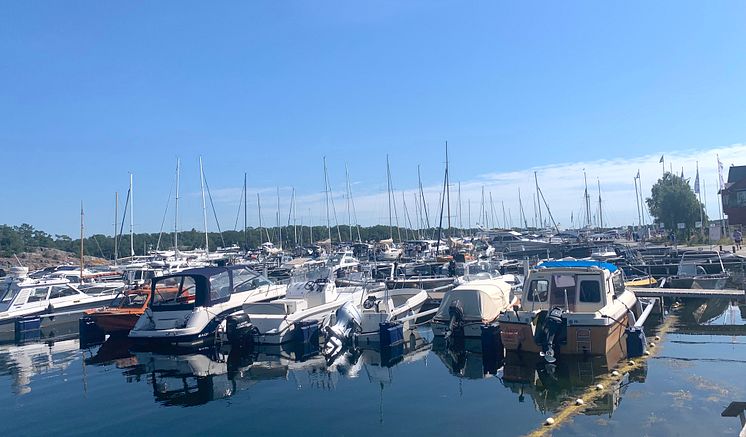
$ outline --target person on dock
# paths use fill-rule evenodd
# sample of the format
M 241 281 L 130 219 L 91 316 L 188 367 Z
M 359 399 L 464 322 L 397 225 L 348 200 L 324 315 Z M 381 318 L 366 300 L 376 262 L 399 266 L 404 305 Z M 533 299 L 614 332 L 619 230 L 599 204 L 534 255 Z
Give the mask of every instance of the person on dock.
M 741 249 L 742 237 L 742 232 L 738 229 L 736 229 L 733 233 L 733 239 L 735 243 L 736 247 L 736 251 Z

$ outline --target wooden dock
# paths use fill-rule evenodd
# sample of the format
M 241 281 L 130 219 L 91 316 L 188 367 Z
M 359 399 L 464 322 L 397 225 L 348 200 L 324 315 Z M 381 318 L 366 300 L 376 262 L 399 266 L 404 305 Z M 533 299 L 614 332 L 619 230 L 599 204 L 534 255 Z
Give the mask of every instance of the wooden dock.
M 639 297 L 658 297 L 681 298 L 721 298 L 742 300 L 746 299 L 746 291 L 737 289 L 692 289 L 670 288 L 627 287 L 627 289 L 633 291 Z

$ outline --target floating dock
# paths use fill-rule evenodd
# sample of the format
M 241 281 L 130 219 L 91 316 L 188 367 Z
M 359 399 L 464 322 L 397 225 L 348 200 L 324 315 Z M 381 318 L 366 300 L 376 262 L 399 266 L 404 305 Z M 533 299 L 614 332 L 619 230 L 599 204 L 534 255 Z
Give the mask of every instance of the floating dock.
M 701 298 L 705 299 L 722 298 L 738 300 L 746 300 L 746 291 L 737 289 L 693 289 L 671 288 L 656 288 L 634 287 L 627 287 L 627 289 L 632 291 L 639 297 L 658 297 L 681 298 Z

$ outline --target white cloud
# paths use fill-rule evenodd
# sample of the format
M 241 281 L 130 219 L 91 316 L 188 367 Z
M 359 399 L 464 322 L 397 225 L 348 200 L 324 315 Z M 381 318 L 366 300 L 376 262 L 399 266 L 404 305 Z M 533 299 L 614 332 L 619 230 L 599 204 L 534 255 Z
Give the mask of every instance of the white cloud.
M 484 188 L 486 214 L 491 224 L 494 220 L 503 225 L 503 201 L 507 221 L 517 226 L 519 222 L 519 188 L 527 221 L 532 224 L 534 220 L 535 172 L 541 189 L 555 220 L 563 227 L 569 227 L 571 214 L 577 224 L 585 215 L 583 170 L 587 176 L 592 214 L 596 217 L 598 210 L 598 183 L 600 183 L 604 224 L 615 226 L 638 223 L 634 178 L 640 170 L 643 197 L 649 196 L 651 187 L 662 174 L 662 166 L 659 162 L 660 156 L 664 154 L 666 170 L 680 174 L 683 166 L 685 176 L 693 186 L 698 161 L 703 200 L 711 218 L 719 217 L 716 154 L 725 166 L 725 179 L 730 165 L 746 164 L 746 145 L 737 144 L 731 146 L 712 149 L 659 152 L 632 158 L 590 159 L 586 161 L 561 163 L 555 165 L 532 167 L 528 160 L 524 170 L 460 177 L 458 168 L 451 168 L 451 222 L 455 227 L 461 223 L 467 227 L 470 214 L 472 225 L 483 222 L 479 217 L 482 206 L 482 189 Z M 351 182 L 356 213 L 360 225 L 388 224 L 388 196 L 384 188 L 379 192 L 365 192 L 357 182 Z M 321 190 L 313 191 L 296 187 L 297 223 L 321 225 L 326 223 L 325 193 Z M 414 186 L 396 189 L 394 200 L 400 226 L 408 225 L 410 221 L 416 227 L 422 209 L 415 206 L 419 199 L 419 188 Z M 276 187 L 248 187 L 250 226 L 257 224 L 256 193 L 261 193 L 263 224 L 276 224 Z M 242 187 L 212 188 L 212 195 L 221 215 L 228 215 L 221 220 L 230 221 L 232 228 L 238 206 Z M 334 206 L 329 207 L 332 225 L 335 225 L 334 210 L 339 224 L 347 223 L 347 203 L 344 185 L 334 186 L 331 195 Z M 437 226 L 442 184 L 423 187 L 427 204 L 430 225 Z M 287 223 L 291 193 L 290 181 L 286 179 L 280 189 L 281 224 Z M 461 214 L 458 205 L 458 187 L 460 179 Z M 409 219 L 404 216 L 403 192 Z M 546 210 L 542 204 L 542 214 L 546 217 Z

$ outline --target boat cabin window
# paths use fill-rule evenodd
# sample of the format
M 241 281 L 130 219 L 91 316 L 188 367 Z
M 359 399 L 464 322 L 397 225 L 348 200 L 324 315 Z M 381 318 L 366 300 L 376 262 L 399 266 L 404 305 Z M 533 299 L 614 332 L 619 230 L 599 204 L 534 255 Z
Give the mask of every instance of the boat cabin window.
M 0 290 L 0 310 L 5 310 L 10 305 L 17 295 L 20 290 L 19 286 L 14 288 L 12 283 L 8 283 L 4 288 L 4 290 Z
M 78 293 L 77 291 L 69 287 L 65 286 L 52 286 L 50 295 L 50 299 L 52 299 L 64 297 L 77 295 Z
M 576 299 L 576 278 L 572 275 L 568 275 L 558 274 L 553 276 L 553 285 L 550 296 L 550 306 L 557 306 L 565 308 L 570 311 L 574 311 Z
M 528 301 L 545 302 L 547 299 L 549 288 L 549 282 L 546 280 L 540 279 L 542 280 L 532 280 L 529 287 L 527 299 Z
M 194 304 L 196 296 L 196 286 L 194 278 L 190 276 L 183 276 L 179 277 L 168 277 L 160 279 L 155 282 L 154 293 L 151 305 L 161 307 L 174 306 L 178 306 L 186 304 Z
M 612 281 L 614 289 L 614 294 L 617 296 L 621 295 L 624 291 L 625 289 L 623 280 L 621 274 L 617 273 L 612 276 Z
M 600 282 L 593 280 L 584 280 L 580 282 L 579 301 L 587 303 L 597 303 L 601 302 L 601 293 Z
M 222 299 L 229 298 L 231 294 L 230 277 L 230 273 L 226 271 L 210 277 L 210 301 L 217 301 Z
M 47 299 L 47 295 L 50 288 L 46 286 L 44 287 L 38 287 L 31 291 L 29 295 L 27 302 L 32 302 L 43 301 Z

